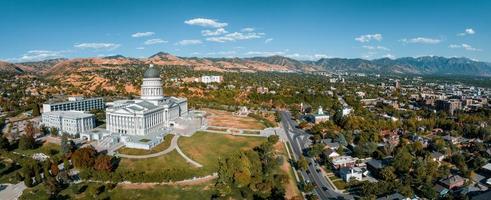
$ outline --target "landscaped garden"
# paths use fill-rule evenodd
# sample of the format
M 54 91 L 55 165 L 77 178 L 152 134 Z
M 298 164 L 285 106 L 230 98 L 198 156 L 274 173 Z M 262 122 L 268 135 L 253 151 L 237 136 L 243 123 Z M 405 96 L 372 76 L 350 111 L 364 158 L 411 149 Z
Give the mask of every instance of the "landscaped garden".
M 122 154 L 133 155 L 146 155 L 160 152 L 165 150 L 170 147 L 171 141 L 174 136 L 175 135 L 169 134 L 164 137 L 164 141 L 160 144 L 156 146 L 149 150 L 142 149 L 128 148 L 125 147 L 118 149 L 118 153 Z
M 158 182 L 182 180 L 209 175 L 218 171 L 218 158 L 230 155 L 240 150 L 252 149 L 267 140 L 264 138 L 235 136 L 205 132 L 198 132 L 190 137 L 179 137 L 179 146 L 184 153 L 192 159 L 203 165 L 201 169 L 189 164 L 175 150 L 169 153 L 161 156 L 143 159 L 135 159 L 121 158 L 115 171 L 111 173 L 92 173 L 93 178 L 103 180 L 142 182 Z

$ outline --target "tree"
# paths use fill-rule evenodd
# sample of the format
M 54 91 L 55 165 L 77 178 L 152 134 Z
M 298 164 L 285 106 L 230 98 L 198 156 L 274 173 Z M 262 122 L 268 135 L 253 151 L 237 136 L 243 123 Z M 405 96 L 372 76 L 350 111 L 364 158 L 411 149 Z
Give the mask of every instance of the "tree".
M 308 154 L 311 157 L 315 157 L 321 154 L 324 149 L 325 145 L 320 143 L 316 144 L 312 145 L 313 146 L 309 149 Z
M 26 136 L 30 137 L 34 138 L 35 132 L 34 126 L 33 126 L 32 122 L 29 121 L 26 126 L 24 130 L 25 131 L 25 135 L 28 135 Z
M 97 171 L 101 171 L 110 172 L 112 170 L 112 166 L 111 157 L 106 155 L 100 155 L 96 158 L 94 167 Z
M 30 173 L 28 173 L 24 175 L 24 183 L 28 188 L 29 186 L 29 188 L 34 186 L 33 184 L 32 177 Z
M 87 147 L 81 148 L 75 151 L 72 155 L 72 161 L 74 166 L 78 168 L 93 168 L 95 162 L 95 158 L 97 153 L 95 149 L 94 148 L 90 146 L 91 147 Z
M 23 150 L 32 149 L 36 148 L 35 147 L 35 139 L 26 134 L 27 135 L 22 135 L 19 141 L 19 148 Z
M 394 174 L 395 170 L 392 166 L 388 166 L 384 168 L 383 168 L 380 173 L 381 178 L 386 181 L 394 181 L 397 177 L 395 173 Z
M 407 148 L 402 148 L 396 155 L 394 159 L 393 166 L 400 174 L 403 174 L 408 173 L 412 166 L 413 160 L 413 156 L 408 152 Z
M 8 149 L 10 145 L 10 144 L 7 138 L 2 135 L 0 135 L 0 149 L 4 150 L 8 150 Z
M 36 184 L 38 184 L 42 182 L 42 177 L 40 172 L 39 167 L 37 167 L 34 169 L 35 177 Z M 38 165 L 36 164 L 36 166 L 40 166 Z
M 271 144 L 276 144 L 279 140 L 279 136 L 277 135 L 272 135 L 268 137 L 268 142 Z
M 56 196 L 61 189 L 60 187 L 60 183 L 53 177 L 48 177 L 45 183 L 46 188 L 48 193 L 53 197 Z
M 59 171 L 59 169 L 57 163 L 51 163 L 50 167 L 51 173 L 54 177 L 55 176 L 58 175 Z
M 67 157 L 64 157 L 63 162 L 64 169 L 67 170 L 71 168 L 70 162 L 69 161 Z
M 300 156 L 300 157 L 297 162 L 297 166 L 301 171 L 302 169 L 302 171 L 307 169 L 308 167 L 308 162 L 305 158 L 304 156 Z
M 59 133 L 58 129 L 54 128 L 56 127 L 51 127 L 50 130 L 51 136 L 58 136 Z
M 40 111 L 39 106 L 35 103 L 31 105 L 32 111 L 32 116 L 35 117 L 39 116 L 40 115 Z
M 43 173 L 45 178 L 51 174 L 50 172 L 51 162 L 49 160 L 45 160 L 43 163 Z
M 72 148 L 71 140 L 70 142 L 68 139 L 68 134 L 64 133 L 62 134 L 61 143 L 61 150 L 63 154 L 67 154 L 71 152 Z

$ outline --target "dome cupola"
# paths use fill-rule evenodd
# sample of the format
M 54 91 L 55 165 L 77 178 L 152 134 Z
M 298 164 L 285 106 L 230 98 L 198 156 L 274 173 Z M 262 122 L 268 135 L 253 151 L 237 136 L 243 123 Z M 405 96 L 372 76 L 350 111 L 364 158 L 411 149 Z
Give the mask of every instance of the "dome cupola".
M 144 73 L 143 79 L 144 78 L 160 78 L 160 71 L 152 66 L 154 65 L 152 64 L 150 64 L 150 66 Z

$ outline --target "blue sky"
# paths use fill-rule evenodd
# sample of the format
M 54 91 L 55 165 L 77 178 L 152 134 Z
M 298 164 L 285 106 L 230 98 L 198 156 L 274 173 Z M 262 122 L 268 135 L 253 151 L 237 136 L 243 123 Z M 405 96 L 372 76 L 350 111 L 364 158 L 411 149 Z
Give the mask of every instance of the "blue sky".
M 406 1 L 389 0 L 329 1 L 258 0 L 204 1 L 179 0 L 174 1 L 78 0 L 55 1 L 51 0 L 22 0 L 16 1 L 0 0 L 0 59 L 14 62 L 38 60 L 60 57 L 86 57 L 114 55 L 119 54 L 132 57 L 147 57 L 159 51 L 167 52 L 180 56 L 215 57 L 243 57 L 281 55 L 303 60 L 314 60 L 325 57 L 361 58 L 370 59 L 385 57 L 395 58 L 410 56 L 415 57 L 429 55 L 452 57 L 466 57 L 482 61 L 491 61 L 491 22 L 491 1 L 479 0 L 472 1 L 434 0 L 420 1 L 416 0 Z

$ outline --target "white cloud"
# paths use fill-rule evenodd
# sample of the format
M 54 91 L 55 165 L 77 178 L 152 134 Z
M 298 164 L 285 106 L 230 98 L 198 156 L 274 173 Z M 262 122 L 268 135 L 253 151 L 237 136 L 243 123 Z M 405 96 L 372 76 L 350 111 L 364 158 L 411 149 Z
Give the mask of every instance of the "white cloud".
M 138 32 L 131 35 L 131 36 L 135 38 L 144 37 L 146 37 L 151 36 L 155 34 L 154 32 Z
M 51 59 L 60 58 L 64 57 L 64 53 L 68 52 L 66 51 L 60 51 L 40 50 L 30 50 L 19 58 L 6 59 L 8 60 L 6 61 L 20 62 L 24 62 L 39 61 Z
M 475 30 L 474 30 L 471 28 L 466 28 L 468 29 L 464 29 L 466 30 L 462 33 L 457 34 L 458 36 L 462 36 L 471 35 L 475 34 Z
M 265 40 L 264 43 L 267 43 L 265 44 L 272 42 L 273 40 L 273 38 L 269 38 Z
M 187 20 L 183 23 L 185 23 L 189 25 L 193 25 L 205 27 L 221 28 L 226 26 L 229 24 L 225 23 L 221 23 L 216 21 L 217 20 L 202 18 L 195 18 L 193 19 Z
M 287 50 L 283 51 L 250 51 L 244 54 L 247 56 L 265 56 L 263 57 L 272 56 L 276 56 L 278 55 L 300 60 L 317 60 L 323 58 L 329 58 L 329 56 L 325 54 L 310 54 L 290 53 L 286 53 L 289 51 Z
M 396 57 L 394 55 L 390 54 L 387 54 L 383 56 L 383 57 L 391 59 L 395 59 Z
M 144 50 L 146 48 L 142 47 L 138 47 L 135 49 L 140 50 Z
M 161 39 L 150 39 L 148 40 L 147 40 L 143 43 L 146 45 L 152 45 L 164 43 L 165 43 L 169 42 Z
M 248 56 L 269 56 L 280 55 L 284 55 L 285 53 L 286 52 L 280 51 L 274 51 L 276 52 L 272 51 L 250 51 L 245 53 Z
M 390 51 L 390 49 L 386 47 L 380 46 L 375 46 L 366 45 L 362 46 L 362 47 L 369 50 L 377 50 Z
M 375 57 L 376 54 L 377 56 L 377 52 L 373 51 L 370 51 L 362 54 L 362 58 L 367 59 L 369 59 Z
M 437 44 L 441 42 L 441 40 L 439 39 L 429 38 L 421 37 L 417 37 L 415 38 L 408 38 L 410 39 L 405 38 L 400 40 L 402 42 L 407 44 L 408 43 L 428 44 Z
M 178 42 L 177 41 L 176 45 L 180 45 L 184 46 L 187 45 L 191 45 L 202 44 L 202 41 L 200 40 L 182 40 Z
M 81 43 L 79 44 L 75 44 L 74 46 L 75 48 L 84 49 L 105 50 L 112 50 L 116 49 L 121 46 L 120 44 L 110 43 Z
M 214 30 L 202 30 L 201 33 L 203 36 L 214 36 L 221 35 L 229 32 L 227 31 L 223 28 L 219 28 L 213 31 Z
M 355 38 L 355 40 L 363 43 L 368 42 L 370 42 L 372 40 L 381 41 L 383 39 L 382 34 L 378 33 L 374 34 L 370 34 L 362 35 L 358 37 Z
M 250 32 L 245 33 L 239 32 L 234 32 L 218 37 L 210 37 L 205 39 L 208 41 L 217 42 L 221 42 L 221 43 L 230 41 L 245 40 L 261 38 L 263 38 L 261 37 L 266 34 L 262 33 Z
M 240 30 L 243 32 L 254 32 L 255 30 L 256 29 L 249 27 L 247 27 Z
M 237 53 L 236 51 L 219 51 L 217 52 L 210 52 L 206 54 L 208 55 L 233 55 Z
M 287 57 L 300 60 L 318 60 L 324 58 L 329 58 L 329 56 L 324 54 L 305 54 L 293 53 L 295 54 L 290 54 L 284 55 Z
M 465 44 L 453 44 L 449 45 L 449 48 L 458 49 L 456 48 L 461 48 L 468 51 L 483 51 L 480 49 L 475 48 L 470 45 L 463 43 Z

